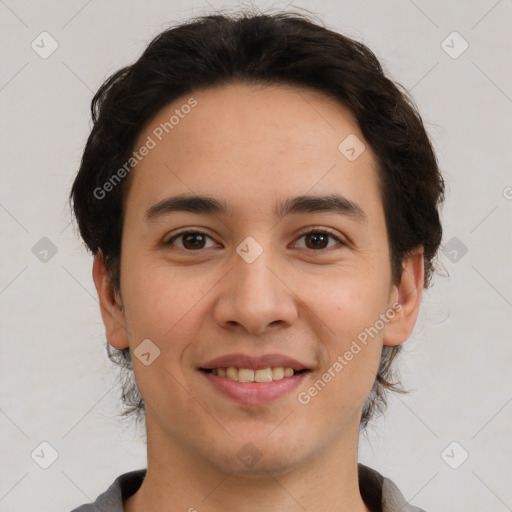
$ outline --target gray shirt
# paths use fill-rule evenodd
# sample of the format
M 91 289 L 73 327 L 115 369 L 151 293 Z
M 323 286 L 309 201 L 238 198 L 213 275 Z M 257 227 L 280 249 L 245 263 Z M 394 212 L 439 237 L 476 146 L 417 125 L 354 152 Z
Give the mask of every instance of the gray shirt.
M 427 512 L 422 509 L 413 506 L 407 503 L 404 497 L 394 483 L 376 471 L 362 464 L 358 464 L 360 492 L 364 502 L 372 512 Z M 75 508 L 72 512 L 123 512 L 123 501 L 135 493 L 141 485 L 146 473 L 146 469 L 134 471 L 120 475 L 105 492 L 98 496 L 95 502 Z

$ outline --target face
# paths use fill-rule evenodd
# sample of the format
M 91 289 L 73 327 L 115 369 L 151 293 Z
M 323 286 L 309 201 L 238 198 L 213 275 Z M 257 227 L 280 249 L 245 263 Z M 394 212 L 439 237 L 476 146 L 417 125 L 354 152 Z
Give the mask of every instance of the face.
M 357 445 L 361 408 L 374 383 L 383 344 L 396 345 L 406 340 L 414 326 L 423 276 L 421 254 L 407 260 L 401 284 L 392 282 L 385 218 L 377 181 L 376 160 L 348 109 L 314 90 L 272 86 L 259 87 L 234 84 L 195 92 L 163 108 L 143 129 L 134 148 L 154 145 L 131 172 L 122 236 L 120 294 L 109 295 L 103 262 L 97 256 L 94 270 L 109 342 L 118 348 L 130 346 L 137 383 L 146 405 L 148 450 L 158 442 L 159 449 L 224 471 L 285 471 L 331 452 Z M 203 196 L 210 201 L 190 201 L 191 196 Z M 161 129 L 174 116 L 172 128 Z

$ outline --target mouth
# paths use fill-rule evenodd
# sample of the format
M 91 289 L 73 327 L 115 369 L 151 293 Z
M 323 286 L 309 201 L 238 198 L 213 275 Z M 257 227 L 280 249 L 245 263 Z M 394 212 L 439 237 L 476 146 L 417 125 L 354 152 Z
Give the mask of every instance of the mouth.
M 310 368 L 294 359 L 276 354 L 272 354 L 260 357 L 253 357 L 240 354 L 234 354 L 212 360 L 198 369 L 215 391 L 225 397 L 238 403 L 254 405 L 266 403 L 282 397 L 298 387 L 311 372 Z
M 222 378 L 226 378 L 233 381 L 249 383 L 253 382 L 258 383 L 263 383 L 277 381 L 293 377 L 295 375 L 310 371 L 307 369 L 296 370 L 292 368 L 279 366 L 280 367 L 268 367 L 259 369 L 230 367 L 222 367 L 210 369 L 201 368 L 200 370 Z

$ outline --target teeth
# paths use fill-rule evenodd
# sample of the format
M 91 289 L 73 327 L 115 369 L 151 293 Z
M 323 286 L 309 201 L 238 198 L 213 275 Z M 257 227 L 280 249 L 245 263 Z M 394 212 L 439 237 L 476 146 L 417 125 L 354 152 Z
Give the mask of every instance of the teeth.
M 272 379 L 275 380 L 279 380 L 283 378 L 284 378 L 285 374 L 284 372 L 284 368 L 280 367 L 275 367 L 273 368 L 272 369 Z
M 289 377 L 293 376 L 294 372 L 295 371 L 291 368 L 285 368 L 284 371 L 284 377 Z
M 230 367 L 226 369 L 226 377 L 232 380 L 237 381 L 238 381 L 238 371 L 237 369 L 233 367 Z
M 266 368 L 264 369 L 259 369 L 255 371 L 254 377 L 254 381 L 257 382 L 269 382 L 273 380 L 271 368 Z
M 220 377 L 225 377 L 234 381 L 247 382 L 269 382 L 293 376 L 295 371 L 291 368 L 277 367 L 270 367 L 256 370 L 245 368 L 227 367 L 229 368 L 217 368 L 212 370 L 212 373 Z
M 243 382 L 254 382 L 255 372 L 253 371 L 255 370 L 242 368 L 238 370 L 238 381 Z

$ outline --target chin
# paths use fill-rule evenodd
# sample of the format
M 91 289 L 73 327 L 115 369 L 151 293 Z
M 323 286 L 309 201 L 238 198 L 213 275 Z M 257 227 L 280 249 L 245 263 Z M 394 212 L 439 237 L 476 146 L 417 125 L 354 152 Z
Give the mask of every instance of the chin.
M 288 432 L 283 431 L 284 435 L 272 437 L 272 433 L 269 438 L 267 433 L 251 436 L 246 434 L 238 436 L 228 442 L 228 445 L 221 449 L 221 453 L 211 450 L 206 450 L 206 455 L 214 465 L 223 472 L 241 476 L 258 478 L 263 477 L 268 478 L 269 474 L 275 475 L 290 472 L 306 460 L 308 455 L 305 451 L 307 447 L 304 442 L 292 439 Z M 221 443 L 216 445 L 220 447 Z
M 292 458 L 286 457 L 283 458 L 282 454 L 265 455 L 261 454 L 261 458 L 255 457 L 253 461 L 245 462 L 241 462 L 236 453 L 230 461 L 223 461 L 222 468 L 219 467 L 223 472 L 245 478 L 268 478 L 270 474 L 273 476 L 282 475 L 290 472 L 297 468 L 300 464 L 300 460 L 297 456 Z

